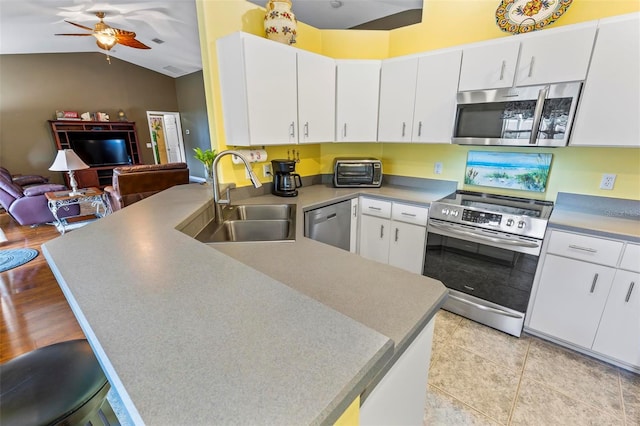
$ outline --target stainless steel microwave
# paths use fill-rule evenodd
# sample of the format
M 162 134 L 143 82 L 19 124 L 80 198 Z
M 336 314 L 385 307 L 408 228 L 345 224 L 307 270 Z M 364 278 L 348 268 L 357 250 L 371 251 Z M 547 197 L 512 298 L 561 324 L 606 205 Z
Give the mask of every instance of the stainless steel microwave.
M 457 98 L 457 110 L 452 143 L 456 144 L 475 145 L 546 146 L 551 147 L 567 146 L 582 86 L 581 82 L 556 84 L 477 91 L 459 92 Z
M 340 157 L 334 159 L 334 173 L 333 182 L 335 187 L 380 187 L 382 182 L 382 164 L 379 159 L 371 158 L 348 158 Z

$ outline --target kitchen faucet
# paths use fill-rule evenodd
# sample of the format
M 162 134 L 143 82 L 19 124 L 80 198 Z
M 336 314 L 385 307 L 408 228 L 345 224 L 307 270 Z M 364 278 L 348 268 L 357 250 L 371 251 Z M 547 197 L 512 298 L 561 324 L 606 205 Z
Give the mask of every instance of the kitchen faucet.
M 241 159 L 243 162 L 249 175 L 251 181 L 255 188 L 261 187 L 262 185 L 257 176 L 253 171 L 249 162 L 244 155 L 237 151 L 233 150 L 226 150 L 219 153 L 215 158 L 212 165 L 213 173 L 213 190 L 215 209 L 215 219 L 217 223 L 222 223 L 222 205 L 230 205 L 230 187 L 227 187 L 226 192 L 226 199 L 221 199 L 220 195 L 219 182 L 217 172 L 217 167 L 218 163 L 223 156 L 234 155 Z

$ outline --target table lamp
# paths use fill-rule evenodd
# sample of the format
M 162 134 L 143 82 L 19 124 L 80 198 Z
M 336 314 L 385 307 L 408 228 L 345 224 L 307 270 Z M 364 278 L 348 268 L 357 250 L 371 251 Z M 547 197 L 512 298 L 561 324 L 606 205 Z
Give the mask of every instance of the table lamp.
M 55 160 L 48 170 L 53 171 L 67 171 L 69 175 L 69 179 L 72 190 L 68 195 L 78 195 L 82 194 L 78 190 L 76 181 L 74 175 L 74 170 L 86 169 L 90 167 L 82 161 L 72 149 L 64 149 L 62 150 L 58 150 Z

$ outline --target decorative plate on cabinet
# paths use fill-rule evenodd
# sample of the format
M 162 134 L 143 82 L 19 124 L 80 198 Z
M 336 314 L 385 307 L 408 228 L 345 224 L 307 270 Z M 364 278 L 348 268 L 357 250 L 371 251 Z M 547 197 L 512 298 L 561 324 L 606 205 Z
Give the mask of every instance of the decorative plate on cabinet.
M 563 15 L 571 4 L 573 0 L 502 0 L 500 5 L 496 11 L 496 23 L 503 31 L 515 34 L 524 33 L 541 29 L 554 22 Z

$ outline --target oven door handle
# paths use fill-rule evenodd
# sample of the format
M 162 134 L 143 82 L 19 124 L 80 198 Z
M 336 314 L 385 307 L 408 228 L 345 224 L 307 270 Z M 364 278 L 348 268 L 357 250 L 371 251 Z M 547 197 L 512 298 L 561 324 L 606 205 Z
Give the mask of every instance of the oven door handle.
M 453 299 L 462 303 L 470 305 L 478 309 L 495 313 L 505 316 L 508 316 L 514 318 L 522 319 L 524 315 L 521 315 L 502 310 L 495 308 L 479 304 L 465 299 L 451 294 L 449 294 L 449 298 Z
M 540 244 L 518 240 L 516 241 L 512 240 L 486 236 L 467 231 L 463 231 L 447 228 L 436 224 L 430 221 L 429 226 L 438 229 L 443 230 L 450 233 L 462 236 L 467 236 L 475 238 L 486 241 L 514 246 L 524 247 L 531 248 L 538 248 Z

